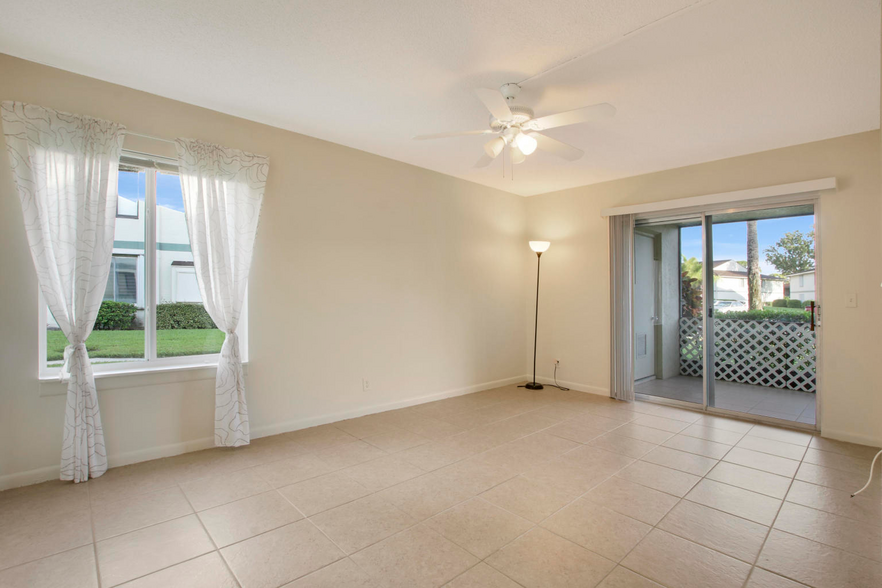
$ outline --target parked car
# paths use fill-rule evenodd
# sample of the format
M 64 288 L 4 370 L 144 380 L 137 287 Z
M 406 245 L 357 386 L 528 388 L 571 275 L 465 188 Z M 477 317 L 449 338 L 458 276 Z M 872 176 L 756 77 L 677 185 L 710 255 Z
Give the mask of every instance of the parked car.
M 721 312 L 736 311 L 745 311 L 749 310 L 747 302 L 734 300 L 714 300 L 714 309 Z

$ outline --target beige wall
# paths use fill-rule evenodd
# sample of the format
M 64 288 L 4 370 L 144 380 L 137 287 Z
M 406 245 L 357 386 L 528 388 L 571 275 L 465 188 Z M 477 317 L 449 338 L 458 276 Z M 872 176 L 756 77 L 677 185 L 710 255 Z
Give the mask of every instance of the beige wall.
M 483 386 L 522 375 L 525 340 L 523 284 L 530 253 L 524 242 L 525 202 L 523 198 L 359 151 L 36 64 L 0 55 L 0 100 L 18 100 L 122 122 L 130 131 L 162 137 L 194 137 L 270 156 L 271 167 L 257 240 L 249 298 L 250 363 L 247 378 L 252 430 L 261 435 L 379 409 L 383 406 Z M 64 399 L 62 384 L 37 381 L 37 286 L 6 156 L 0 157 L 0 429 L 0 487 L 54 477 L 60 454 Z M 213 435 L 213 376 L 210 369 L 194 373 L 99 379 L 99 399 L 111 466 L 209 445 Z M 362 377 L 371 380 L 371 392 L 362 392 Z
M 879 131 L 859 134 L 527 198 L 528 238 L 552 240 L 550 251 L 543 256 L 542 297 L 540 322 L 539 375 L 550 377 L 554 358 L 562 359 L 558 377 L 581 388 L 603 391 L 608 389 L 609 364 L 608 257 L 607 219 L 601 218 L 600 209 L 835 176 L 839 186 L 838 193 L 823 196 L 818 217 L 823 306 L 823 330 L 821 376 L 821 419 L 824 435 L 882 446 L 882 389 L 878 368 L 882 350 L 882 292 L 880 288 L 879 239 L 882 214 Z M 857 292 L 858 308 L 845 308 L 846 292 Z M 527 299 L 532 300 L 532 289 L 527 287 Z

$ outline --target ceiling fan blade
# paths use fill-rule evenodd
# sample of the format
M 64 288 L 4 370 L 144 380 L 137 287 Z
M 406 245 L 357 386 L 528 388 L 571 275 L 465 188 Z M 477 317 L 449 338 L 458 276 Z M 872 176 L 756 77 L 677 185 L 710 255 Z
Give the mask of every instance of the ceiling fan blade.
M 486 154 L 484 154 L 476 163 L 474 166 L 476 168 L 482 168 L 486 167 L 495 160 Z
M 475 90 L 478 97 L 489 111 L 496 119 L 504 121 L 511 120 L 513 117 L 506 100 L 500 91 L 493 89 L 479 88 Z
M 424 140 L 444 138 L 462 136 L 471 135 L 490 134 L 494 132 L 488 129 L 486 130 L 465 131 L 459 132 L 451 132 L 434 134 L 424 135 L 419 135 L 412 138 L 415 140 Z
M 602 103 L 594 105 L 542 117 L 533 120 L 531 126 L 537 130 L 542 130 L 586 122 L 614 116 L 616 112 L 615 107 L 607 103 Z
M 530 133 L 530 136 L 537 140 L 538 148 L 568 160 L 573 161 L 578 160 L 585 152 L 575 147 L 552 138 L 546 135 L 539 133 Z

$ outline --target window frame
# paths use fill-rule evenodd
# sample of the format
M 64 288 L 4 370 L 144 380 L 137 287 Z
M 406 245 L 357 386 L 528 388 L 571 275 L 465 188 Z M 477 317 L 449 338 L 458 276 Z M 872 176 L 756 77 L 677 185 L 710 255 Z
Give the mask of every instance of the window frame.
M 219 353 L 161 358 L 157 356 L 156 337 L 156 315 L 158 276 L 157 269 L 157 250 L 156 173 L 178 174 L 177 160 L 123 150 L 119 168 L 130 171 L 136 168 L 146 170 L 145 217 L 144 275 L 143 281 L 145 309 L 144 318 L 145 357 L 137 360 L 92 364 L 92 370 L 96 378 L 110 376 L 214 367 L 218 364 Z M 47 366 L 47 337 L 48 309 L 41 291 L 38 297 L 38 363 L 40 380 L 58 380 L 61 366 Z M 248 361 L 248 289 L 247 287 L 238 330 L 240 345 L 240 355 L 245 365 Z
M 137 307 L 142 306 L 137 303 L 144 300 L 144 280 L 139 279 L 138 270 L 138 266 L 144 264 L 140 260 L 142 255 L 127 253 L 112 253 L 111 260 L 111 265 L 109 279 L 112 275 L 113 283 L 113 300 L 118 301 L 119 293 L 119 276 L 120 272 L 116 269 L 117 261 L 121 258 L 134 259 L 135 263 L 135 302 L 131 303 Z

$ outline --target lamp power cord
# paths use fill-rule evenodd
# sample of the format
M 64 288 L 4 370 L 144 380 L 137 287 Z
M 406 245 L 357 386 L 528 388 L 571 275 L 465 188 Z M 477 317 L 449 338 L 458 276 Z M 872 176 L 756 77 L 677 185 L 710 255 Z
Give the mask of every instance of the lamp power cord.
M 547 384 L 550 386 L 557 388 L 562 391 L 568 391 L 571 389 L 564 387 L 560 386 L 557 382 L 556 377 L 557 369 L 559 364 L 555 362 L 554 367 L 553 376 L 554 384 Z
M 850 495 L 853 498 L 859 494 L 867 488 L 871 484 L 873 477 L 874 467 L 876 462 L 882 454 L 882 450 L 880 450 L 875 456 L 872 461 L 871 464 L 869 476 L 867 483 L 859 490 Z

